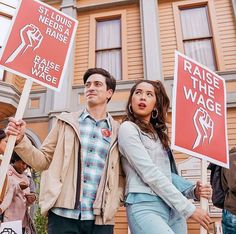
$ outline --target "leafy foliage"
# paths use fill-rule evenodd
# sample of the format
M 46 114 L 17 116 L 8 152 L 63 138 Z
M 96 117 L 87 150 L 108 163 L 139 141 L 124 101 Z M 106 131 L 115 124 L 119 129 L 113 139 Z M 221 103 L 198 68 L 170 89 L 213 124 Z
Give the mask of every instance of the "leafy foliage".
M 47 217 L 45 217 L 41 214 L 41 210 L 39 206 L 38 205 L 38 201 L 36 205 L 37 209 L 34 215 L 34 223 L 36 228 L 37 234 L 47 234 Z M 32 174 L 35 182 L 36 188 L 36 192 L 39 197 L 40 186 L 40 182 L 41 174 L 39 173 L 33 172 Z
M 35 226 L 38 234 L 47 234 L 47 218 L 42 215 L 40 209 L 40 208 L 39 206 L 35 214 L 34 221 Z

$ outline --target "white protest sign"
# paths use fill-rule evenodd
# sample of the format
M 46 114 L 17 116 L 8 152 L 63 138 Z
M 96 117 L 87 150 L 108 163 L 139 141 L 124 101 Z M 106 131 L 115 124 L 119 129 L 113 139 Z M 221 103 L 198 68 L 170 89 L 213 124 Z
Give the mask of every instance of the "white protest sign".
M 2 222 L 1 224 L 0 229 L 0 234 L 22 234 L 22 221 L 20 220 L 16 221 L 6 222 Z

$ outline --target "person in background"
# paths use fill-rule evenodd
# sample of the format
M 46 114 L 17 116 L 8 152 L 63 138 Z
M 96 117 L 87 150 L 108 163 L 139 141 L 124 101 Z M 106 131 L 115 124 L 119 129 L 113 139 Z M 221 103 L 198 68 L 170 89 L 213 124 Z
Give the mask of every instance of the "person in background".
M 163 85 L 160 81 L 141 80 L 134 85 L 131 90 L 126 110 L 127 116 L 125 120 L 120 126 L 118 136 L 118 143 L 120 151 L 122 155 L 122 163 L 124 171 L 126 175 L 126 187 L 125 192 L 126 198 L 125 202 L 129 226 L 132 234 L 151 234 L 162 233 L 183 234 L 187 233 L 186 219 L 191 218 L 208 230 L 211 220 L 208 213 L 199 208 L 196 208 L 188 198 L 198 198 L 202 196 L 209 199 L 212 191 L 210 185 L 203 185 L 198 182 L 196 187 L 183 181 L 181 177 L 176 174 L 176 167 L 172 156 L 170 158 L 169 139 L 167 133 L 166 119 L 170 102 Z
M 114 217 L 117 210 L 122 205 L 124 188 L 124 179 L 120 169 L 120 161 L 117 140 L 117 136 L 119 123 L 113 119 L 107 111 L 107 104 L 110 100 L 115 90 L 116 85 L 116 81 L 110 73 L 101 68 L 91 68 L 86 71 L 83 77 L 85 87 L 84 94 L 86 102 L 86 109 L 71 113 L 63 113 L 57 117 L 57 122 L 43 143 L 41 150 L 34 148 L 25 134 L 26 123 L 22 120 L 18 120 L 11 118 L 6 130 L 7 134 L 17 135 L 15 150 L 22 158 L 26 162 L 38 171 L 46 170 L 41 180 L 40 193 L 39 199 L 41 210 L 44 215 L 48 214 L 48 234 L 55 234 L 73 233 L 84 234 L 112 234 L 114 227 Z
M 4 130 L 2 129 L 0 129 L 0 163 L 1 165 L 2 158 L 6 147 L 7 141 L 7 137 Z M 7 177 L 4 182 L 3 188 L 1 193 L 0 196 L 0 204 L 1 204 L 5 195 L 8 184 L 7 183 Z M 1 213 L 0 216 L 0 222 L 3 221 L 3 217 Z
M 222 186 L 226 194 L 224 202 L 224 208 L 222 212 L 222 224 L 223 234 L 231 234 L 236 233 L 236 147 L 232 147 L 230 151 L 229 152 L 229 169 L 223 168 L 222 167 L 222 171 L 221 178 Z
M 34 203 L 36 199 L 36 194 L 30 192 L 29 184 L 29 180 L 25 173 L 28 165 L 14 152 L 13 152 L 11 160 L 11 164 L 9 165 L 8 176 L 8 188 L 6 192 L 5 196 L 0 206 L 0 214 L 3 214 L 3 221 L 6 222 L 20 220 L 22 220 L 22 224 L 23 232 L 29 234 L 35 233 L 35 229 L 30 222 L 28 215 L 28 207 Z
M 4 130 L 2 129 L 0 129 L 0 157 L 1 155 L 1 158 L 4 153 L 6 146 L 7 141 L 7 137 Z
M 36 185 L 34 179 L 32 175 L 32 168 L 30 167 L 28 167 L 25 173 L 28 178 L 29 182 L 30 193 L 31 193 L 35 194 L 36 198 L 37 196 L 38 198 L 36 190 Z M 35 204 L 31 206 L 30 205 L 29 213 L 30 217 L 33 221 L 34 217 L 35 211 Z

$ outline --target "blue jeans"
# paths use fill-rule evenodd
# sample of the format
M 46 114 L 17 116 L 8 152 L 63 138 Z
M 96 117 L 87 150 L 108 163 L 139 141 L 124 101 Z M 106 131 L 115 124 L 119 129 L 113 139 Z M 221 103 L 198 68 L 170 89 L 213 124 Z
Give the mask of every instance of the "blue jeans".
M 225 209 L 222 212 L 222 224 L 223 234 L 236 234 L 236 215 L 232 214 L 232 213 Z
M 176 212 L 169 208 L 164 202 L 156 201 L 152 201 L 150 202 L 141 202 L 133 204 L 127 204 L 126 210 L 128 219 L 129 227 L 132 234 L 158 234 L 156 233 L 165 234 L 187 234 L 187 226 L 185 218 L 181 216 Z

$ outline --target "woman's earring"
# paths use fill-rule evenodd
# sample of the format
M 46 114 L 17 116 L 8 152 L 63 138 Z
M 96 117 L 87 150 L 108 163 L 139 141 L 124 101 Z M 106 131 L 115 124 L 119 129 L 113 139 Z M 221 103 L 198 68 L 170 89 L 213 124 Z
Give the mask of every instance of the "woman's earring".
M 152 112 L 152 118 L 155 119 L 158 117 L 158 111 L 155 107 Z
M 128 107 L 130 113 L 133 114 L 132 108 L 130 103 Z

